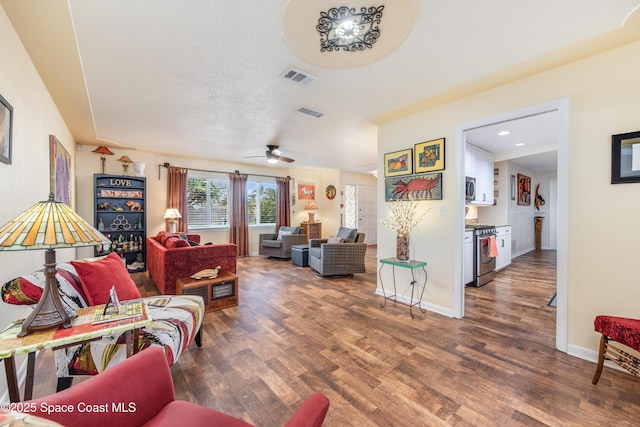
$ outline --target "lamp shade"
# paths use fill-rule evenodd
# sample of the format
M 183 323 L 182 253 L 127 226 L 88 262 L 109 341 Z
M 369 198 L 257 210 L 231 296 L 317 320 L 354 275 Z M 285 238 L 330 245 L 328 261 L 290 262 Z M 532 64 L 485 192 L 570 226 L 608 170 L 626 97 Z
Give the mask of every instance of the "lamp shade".
M 181 214 L 179 212 L 176 208 L 167 208 L 163 217 L 165 219 L 173 219 L 173 220 L 177 219 L 182 218 Z
M 318 206 L 316 202 L 317 201 L 306 201 L 303 209 L 306 210 L 318 210 Z
M 133 163 L 133 162 L 128 156 L 124 155 L 117 160 L 119 161 L 129 163 Z
M 110 243 L 108 239 L 79 216 L 64 203 L 55 201 L 53 193 L 50 193 L 48 201 L 39 202 L 0 228 L 0 251 L 37 250 L 45 250 L 45 283 L 42 294 L 37 304 L 31 313 L 22 323 L 22 329 L 17 337 L 22 337 L 32 332 L 54 328 L 61 325 L 66 328 L 71 327 L 70 319 L 61 302 L 56 281 L 56 264 L 55 249 L 100 245 Z
M 92 226 L 79 216 L 64 203 L 55 201 L 52 192 L 47 201 L 39 202 L 0 228 L 0 250 L 37 250 L 100 245 L 110 243 L 108 239 Z
M 106 146 L 99 146 L 98 148 L 92 151 L 92 152 L 104 155 L 113 155 L 114 153 L 109 150 Z

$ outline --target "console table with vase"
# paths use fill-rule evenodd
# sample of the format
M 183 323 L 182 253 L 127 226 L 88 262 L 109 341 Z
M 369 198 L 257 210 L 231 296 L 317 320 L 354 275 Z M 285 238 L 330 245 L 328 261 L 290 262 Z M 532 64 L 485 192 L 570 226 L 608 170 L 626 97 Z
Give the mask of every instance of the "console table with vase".
M 426 309 L 424 309 L 419 305 L 422 299 L 426 286 L 427 281 L 426 262 L 415 260 L 401 261 L 395 258 L 380 259 L 381 265 L 379 271 L 380 282 L 384 299 L 383 303 L 380 304 L 380 309 L 384 308 L 388 299 L 393 299 L 394 303 L 397 302 L 397 296 L 395 270 L 397 267 L 411 270 L 411 280 L 410 284 L 411 288 L 411 298 L 409 302 L 409 309 L 411 317 L 414 318 L 414 315 L 412 311 L 413 306 L 418 306 L 418 307 L 422 313 L 426 313 Z M 387 296 L 384 287 L 382 275 L 382 270 L 385 265 L 392 265 L 393 285 L 394 293 Z M 424 274 L 424 280 L 422 285 L 418 283 L 416 272 L 416 270 L 421 268 Z M 418 295 L 419 289 L 415 289 L 418 285 L 423 287 L 418 299 Z M 414 292 L 415 292 L 417 300 L 414 303 Z

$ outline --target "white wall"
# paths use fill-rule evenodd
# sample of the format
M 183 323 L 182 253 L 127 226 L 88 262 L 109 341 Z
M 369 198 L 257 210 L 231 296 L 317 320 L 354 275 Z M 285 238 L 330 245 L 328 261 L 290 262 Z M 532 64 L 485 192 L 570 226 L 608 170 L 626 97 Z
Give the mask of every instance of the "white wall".
M 3 201 L 0 205 L 0 227 L 37 202 L 48 199 L 49 190 L 49 135 L 55 135 L 69 153 L 74 157 L 75 143 L 48 92 L 2 8 L 0 6 L 0 50 L 3 58 L 0 62 L 0 94 L 13 106 L 13 139 L 12 164 L 0 163 L 0 193 Z M 0 283 L 4 283 L 21 274 L 42 268 L 44 263 L 44 251 L 21 251 L 13 252 L 5 251 L 0 253 Z M 15 306 L 0 303 L 0 327 L 4 328 L 11 320 L 27 316 L 31 308 Z M 75 258 L 76 250 L 58 250 L 56 253 L 58 262 Z M 0 375 L 0 395 L 7 389 L 4 375 Z M 75 189 L 72 187 L 72 205 L 77 199 Z
M 339 225 L 339 196 L 332 200 L 326 199 L 325 190 L 330 183 L 340 189 L 340 174 L 336 171 L 310 171 L 295 169 L 285 169 L 225 162 L 203 159 L 195 159 L 152 153 L 136 150 L 122 150 L 111 148 L 115 155 L 107 157 L 106 174 L 123 174 L 122 165 L 116 159 L 123 155 L 127 155 L 135 162 L 142 162 L 146 163 L 145 174 L 147 181 L 147 235 L 153 235 L 165 228 L 165 221 L 162 217 L 166 208 L 166 195 L 167 169 L 157 166 L 166 163 L 176 166 L 198 169 L 228 172 L 238 170 L 242 173 L 276 176 L 290 176 L 295 179 L 296 187 L 299 182 L 316 185 L 316 200 L 320 209 L 316 212 L 316 220 L 323 223 L 323 235 L 335 234 Z M 100 172 L 99 156 L 91 151 L 96 147 L 80 145 L 77 154 L 76 174 L 78 191 L 78 213 L 86 218 L 93 218 L 93 175 Z M 227 243 L 229 239 L 229 228 L 201 230 L 191 231 L 201 235 L 201 242 Z M 250 255 L 258 255 L 258 234 L 263 233 L 271 233 L 275 231 L 273 226 L 250 226 L 249 245 Z M 308 220 L 308 213 L 302 209 L 305 204 L 296 199 L 296 203 L 292 205 L 291 224 L 297 224 Z M 92 257 L 92 249 L 79 249 L 79 257 Z M 361 179 L 368 179 L 367 175 L 362 174 Z M 131 165 L 128 173 L 133 174 Z
M 379 129 L 379 150 L 381 154 L 411 147 L 417 141 L 446 137 L 446 168 L 443 179 L 444 200 L 437 202 L 420 202 L 425 208 L 444 205 L 448 212 L 453 212 L 457 195 L 454 191 L 455 176 L 465 173 L 456 169 L 455 129 L 458 125 L 567 97 L 569 101 L 569 166 L 566 172 L 570 191 L 557 197 L 567 199 L 569 216 L 567 261 L 568 309 L 568 340 L 570 351 L 598 348 L 598 336 L 593 331 L 593 319 L 598 314 L 606 313 L 631 317 L 637 316 L 637 302 L 640 297 L 634 258 L 638 240 L 637 213 L 640 209 L 639 184 L 610 185 L 611 135 L 638 130 L 640 113 L 640 89 L 636 71 L 640 63 L 640 41 L 516 81 L 502 86 L 381 125 Z M 460 267 L 453 264 L 454 237 L 458 232 L 452 215 L 438 216 L 432 211 L 412 235 L 412 239 L 421 240 L 415 257 L 429 261 L 429 282 L 425 296 L 426 305 L 436 305 L 442 313 L 452 309 L 454 277 Z M 380 225 L 378 246 L 380 257 L 390 256 L 395 245 L 395 235 Z M 608 233 L 593 233 L 594 224 L 607 224 Z M 379 203 L 379 218 L 384 218 L 388 212 L 387 203 Z M 378 193 L 380 200 L 384 195 L 383 184 L 379 182 Z M 384 170 L 380 159 L 379 171 Z

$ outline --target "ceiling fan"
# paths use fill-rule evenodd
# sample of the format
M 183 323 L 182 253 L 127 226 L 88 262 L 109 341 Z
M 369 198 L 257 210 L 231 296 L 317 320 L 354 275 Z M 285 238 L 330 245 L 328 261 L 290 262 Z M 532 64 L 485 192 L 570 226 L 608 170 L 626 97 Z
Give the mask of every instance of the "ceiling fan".
M 270 163 L 276 163 L 279 161 L 290 163 L 294 162 L 295 160 L 291 158 L 282 155 L 282 151 L 280 150 L 278 145 L 274 145 L 268 144 L 265 153 L 266 160 Z M 248 156 L 247 158 L 253 158 L 260 157 L 262 156 Z

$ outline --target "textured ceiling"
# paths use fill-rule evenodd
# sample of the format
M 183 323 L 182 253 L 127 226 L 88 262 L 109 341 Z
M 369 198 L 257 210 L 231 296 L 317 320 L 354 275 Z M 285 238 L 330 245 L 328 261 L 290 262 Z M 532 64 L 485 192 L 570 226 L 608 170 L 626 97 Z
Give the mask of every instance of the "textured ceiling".
M 292 41 L 296 33 L 283 29 L 283 21 L 292 20 L 298 25 L 315 27 L 320 10 L 328 8 L 323 0 L 220 1 L 129 0 L 0 0 L 77 141 L 180 155 L 265 165 L 262 155 L 267 144 L 279 144 L 284 155 L 297 159 L 293 164 L 279 164 L 274 167 L 331 168 L 359 171 L 376 169 L 377 123 L 411 112 L 410 107 L 430 99 L 446 99 L 447 94 L 473 92 L 518 76 L 506 71 L 556 52 L 564 53 L 547 65 L 560 63 L 579 51 L 588 54 L 583 42 L 616 31 L 639 5 L 639 0 L 554 0 L 524 1 L 500 0 L 443 2 L 434 0 L 400 1 L 396 4 L 413 10 L 403 15 L 394 9 L 395 2 L 387 2 L 380 26 L 382 37 L 398 37 L 398 45 L 363 66 L 351 61 L 358 52 L 326 52 L 332 62 L 321 65 L 300 51 L 319 52 L 319 40 L 309 36 Z M 296 84 L 279 77 L 291 65 L 318 78 L 307 85 Z M 295 112 L 301 105 L 325 113 L 318 119 Z M 469 84 L 499 74 L 500 78 L 475 87 Z M 301 10 L 299 20 L 286 15 L 291 10 Z M 353 5 L 379 6 L 354 0 Z

